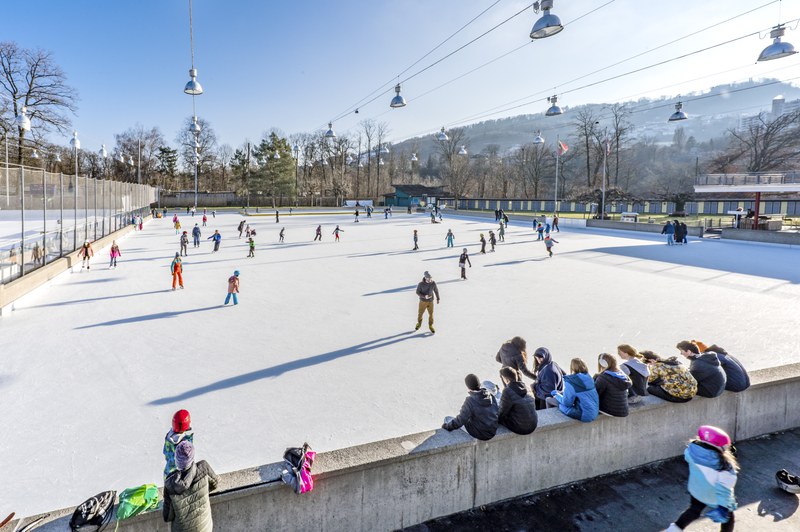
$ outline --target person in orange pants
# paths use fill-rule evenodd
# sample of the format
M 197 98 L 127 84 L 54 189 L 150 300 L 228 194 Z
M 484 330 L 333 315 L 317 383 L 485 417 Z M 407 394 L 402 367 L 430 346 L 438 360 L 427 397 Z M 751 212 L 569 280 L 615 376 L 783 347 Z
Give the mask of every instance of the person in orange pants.
M 182 261 L 180 255 L 180 253 L 176 252 L 174 260 L 172 261 L 170 269 L 172 274 L 172 290 L 174 291 L 176 288 L 176 280 L 182 290 L 184 288 L 182 276 Z

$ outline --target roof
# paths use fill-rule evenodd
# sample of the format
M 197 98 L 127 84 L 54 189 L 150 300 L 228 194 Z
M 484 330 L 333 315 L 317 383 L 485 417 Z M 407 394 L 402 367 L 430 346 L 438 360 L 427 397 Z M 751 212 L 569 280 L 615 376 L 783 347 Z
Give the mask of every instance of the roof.
M 392 184 L 396 191 L 397 192 L 401 192 L 409 196 L 441 196 L 445 194 L 443 187 L 432 187 L 421 185 Z

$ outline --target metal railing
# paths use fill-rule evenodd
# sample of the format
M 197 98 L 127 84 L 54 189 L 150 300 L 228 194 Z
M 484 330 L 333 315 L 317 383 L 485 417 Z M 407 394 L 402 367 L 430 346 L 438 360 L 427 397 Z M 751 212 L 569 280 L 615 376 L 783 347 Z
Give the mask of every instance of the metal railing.
M 717 174 L 708 174 L 700 175 L 695 178 L 695 186 L 734 186 L 757 185 L 777 185 L 800 184 L 800 172 L 757 172 L 753 173 Z
M 135 216 L 144 215 L 156 200 L 156 190 L 150 186 L 111 180 L 104 180 L 66 174 L 47 172 L 41 169 L 26 167 L 13 167 L 0 169 L 0 283 L 7 283 L 76 250 L 87 240 L 91 242 L 110 234 L 129 224 Z

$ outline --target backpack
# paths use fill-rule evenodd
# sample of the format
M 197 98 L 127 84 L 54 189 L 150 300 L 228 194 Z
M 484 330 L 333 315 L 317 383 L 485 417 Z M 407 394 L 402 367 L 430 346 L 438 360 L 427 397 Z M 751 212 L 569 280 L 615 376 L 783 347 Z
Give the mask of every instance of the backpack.
M 158 488 L 153 484 L 147 484 L 127 489 L 120 493 L 119 500 L 119 505 L 117 511 L 117 521 L 128 519 L 138 514 L 150 509 L 156 508 L 159 503 L 159 495 Z
M 116 491 L 108 491 L 102 492 L 86 500 L 76 508 L 69 522 L 70 529 L 74 532 L 83 531 L 87 531 L 98 532 L 104 530 L 110 522 L 113 514 L 113 508 L 116 496 Z
M 287 448 L 284 454 L 284 469 L 281 476 L 283 482 L 292 487 L 297 494 L 305 493 L 313 490 L 314 485 L 311 473 L 311 468 L 316 454 L 307 443 L 304 443 L 302 448 Z

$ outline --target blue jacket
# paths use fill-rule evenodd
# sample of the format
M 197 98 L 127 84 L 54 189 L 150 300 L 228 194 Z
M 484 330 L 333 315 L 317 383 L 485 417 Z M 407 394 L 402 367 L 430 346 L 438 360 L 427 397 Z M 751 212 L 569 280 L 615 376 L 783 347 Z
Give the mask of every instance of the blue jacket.
M 559 366 L 553 361 L 548 349 L 541 347 L 536 350 L 535 355 L 543 359 L 542 363 L 537 370 L 537 381 L 533 386 L 534 396 L 544 401 L 547 397 L 551 397 L 551 392 L 555 390 L 559 392 L 563 392 L 563 372 Z
M 675 229 L 672 223 L 667 223 L 662 229 L 661 235 L 662 234 L 666 234 L 670 235 L 675 233 Z
M 736 509 L 737 505 L 734 494 L 734 489 L 737 479 L 737 473 L 731 469 L 720 470 L 721 465 L 718 451 L 702 446 L 696 442 L 691 442 L 684 453 L 685 460 L 689 465 L 689 475 L 688 490 L 694 498 L 711 507 L 721 506 L 732 511 Z
M 599 399 L 594 380 L 588 374 L 582 373 L 576 373 L 564 377 L 564 390 L 563 394 L 556 394 L 555 397 L 559 404 L 560 411 L 569 417 L 585 422 L 590 422 L 597 418 L 599 411 Z
M 201 235 L 201 231 L 199 227 L 197 226 L 195 226 L 192 231 L 193 238 L 194 237 L 195 237 L 199 238 Z
M 737 359 L 726 353 L 718 353 L 717 356 L 726 375 L 726 379 L 725 390 L 736 392 L 742 392 L 750 386 L 750 381 L 748 373 Z

